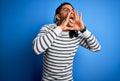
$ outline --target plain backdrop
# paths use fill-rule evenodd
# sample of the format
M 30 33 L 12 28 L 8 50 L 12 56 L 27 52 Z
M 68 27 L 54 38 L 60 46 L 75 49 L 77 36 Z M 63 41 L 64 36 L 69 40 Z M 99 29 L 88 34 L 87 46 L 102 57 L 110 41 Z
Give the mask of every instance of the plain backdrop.
M 61 3 L 65 2 L 69 2 L 80 12 L 82 12 L 83 17 L 83 21 L 87 28 L 88 29 L 93 33 L 100 43 L 102 47 L 101 51 L 95 53 L 88 50 L 80 46 L 76 54 L 74 59 L 73 70 L 73 75 L 74 81 L 120 81 L 120 38 L 120 32 L 119 34 L 120 28 L 120 1 L 118 0 L 0 0 L 0 81 L 40 81 L 41 79 L 42 67 L 42 59 L 43 55 L 35 55 L 35 54 L 32 49 L 32 42 L 38 33 L 41 27 L 46 24 L 50 24 L 53 23 L 54 16 L 55 12 L 55 10 Z

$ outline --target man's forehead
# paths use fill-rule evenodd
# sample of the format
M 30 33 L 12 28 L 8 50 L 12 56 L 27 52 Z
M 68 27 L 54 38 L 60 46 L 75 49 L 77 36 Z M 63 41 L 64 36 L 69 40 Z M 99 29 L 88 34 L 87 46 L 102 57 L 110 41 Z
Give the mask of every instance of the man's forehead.
M 71 8 L 72 9 L 74 8 L 70 5 L 66 5 L 62 6 L 62 9 L 66 9 Z

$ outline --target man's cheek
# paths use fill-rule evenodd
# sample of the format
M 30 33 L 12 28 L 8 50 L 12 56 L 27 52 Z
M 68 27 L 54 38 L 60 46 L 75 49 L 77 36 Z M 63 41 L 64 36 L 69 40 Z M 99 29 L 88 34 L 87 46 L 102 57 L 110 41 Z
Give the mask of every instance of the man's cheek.
M 67 16 L 61 16 L 61 18 L 63 21 L 66 17 Z

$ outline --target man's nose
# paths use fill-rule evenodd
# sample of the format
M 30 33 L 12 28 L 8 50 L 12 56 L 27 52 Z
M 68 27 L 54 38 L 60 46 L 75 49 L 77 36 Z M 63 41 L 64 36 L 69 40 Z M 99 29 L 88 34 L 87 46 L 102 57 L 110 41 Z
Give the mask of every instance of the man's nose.
M 71 14 L 75 13 L 74 12 L 73 8 L 71 11 Z

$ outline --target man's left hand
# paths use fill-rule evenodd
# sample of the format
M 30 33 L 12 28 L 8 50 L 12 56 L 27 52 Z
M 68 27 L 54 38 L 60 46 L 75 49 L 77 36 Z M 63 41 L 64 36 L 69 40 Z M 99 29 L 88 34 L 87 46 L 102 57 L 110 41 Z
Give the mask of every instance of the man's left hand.
M 84 28 L 84 24 L 82 20 L 82 14 L 81 12 L 79 16 L 78 11 L 75 10 L 74 13 L 75 17 L 75 21 L 74 30 L 82 31 Z

